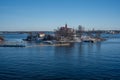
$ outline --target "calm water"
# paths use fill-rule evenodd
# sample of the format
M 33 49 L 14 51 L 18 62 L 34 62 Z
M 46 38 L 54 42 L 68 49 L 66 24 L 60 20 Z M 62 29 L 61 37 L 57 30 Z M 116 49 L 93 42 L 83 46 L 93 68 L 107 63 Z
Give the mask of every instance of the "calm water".
M 63 47 L 47 46 L 34 47 L 20 48 L 6 48 L 0 47 L 0 80 L 120 80 L 120 38 L 116 39 L 110 39 L 104 42 L 94 43 L 75 43 L 70 46 Z M 7 35 L 7 39 L 11 38 L 12 39 L 20 39 L 24 37 L 26 37 L 22 35 Z

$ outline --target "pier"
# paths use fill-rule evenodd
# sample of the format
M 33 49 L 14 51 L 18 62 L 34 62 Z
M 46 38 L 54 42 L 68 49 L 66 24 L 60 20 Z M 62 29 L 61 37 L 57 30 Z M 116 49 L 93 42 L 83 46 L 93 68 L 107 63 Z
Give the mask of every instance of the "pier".
M 25 47 L 25 45 L 11 45 L 7 44 L 3 44 L 1 45 L 0 46 L 1 47 Z

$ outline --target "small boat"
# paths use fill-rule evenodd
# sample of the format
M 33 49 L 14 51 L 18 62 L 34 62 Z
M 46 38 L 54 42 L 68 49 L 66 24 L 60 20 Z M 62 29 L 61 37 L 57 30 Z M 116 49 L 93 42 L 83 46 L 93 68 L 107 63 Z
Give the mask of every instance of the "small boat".
M 41 43 L 48 44 L 53 44 L 53 41 L 44 41 Z
M 89 39 L 87 40 L 83 40 L 83 42 L 89 42 L 94 43 L 95 41 L 96 40 Z
M 96 42 L 96 39 L 94 38 L 89 37 L 91 36 L 82 36 L 81 39 L 83 42 L 89 42 L 93 43 Z

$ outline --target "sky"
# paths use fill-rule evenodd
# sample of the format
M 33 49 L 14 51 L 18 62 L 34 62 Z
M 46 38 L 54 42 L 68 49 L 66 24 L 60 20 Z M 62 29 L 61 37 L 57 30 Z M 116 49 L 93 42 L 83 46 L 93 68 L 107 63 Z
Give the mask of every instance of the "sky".
M 58 27 L 65 26 L 63 25 L 68 24 L 69 27 L 76 29 L 78 28 L 78 25 L 82 25 L 86 30 L 90 30 L 94 28 L 96 30 L 112 30 L 112 29 L 116 30 L 120 30 L 120 0 L 0 0 L 0 31 L 52 31 Z

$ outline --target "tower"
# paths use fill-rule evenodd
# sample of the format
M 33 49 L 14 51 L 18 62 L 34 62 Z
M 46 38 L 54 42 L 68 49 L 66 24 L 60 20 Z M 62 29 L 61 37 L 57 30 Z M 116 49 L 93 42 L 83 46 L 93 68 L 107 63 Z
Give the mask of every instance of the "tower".
M 65 24 L 65 28 L 67 29 L 67 24 Z

